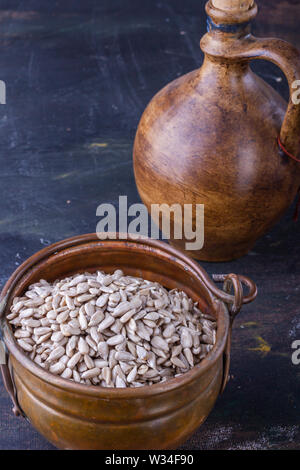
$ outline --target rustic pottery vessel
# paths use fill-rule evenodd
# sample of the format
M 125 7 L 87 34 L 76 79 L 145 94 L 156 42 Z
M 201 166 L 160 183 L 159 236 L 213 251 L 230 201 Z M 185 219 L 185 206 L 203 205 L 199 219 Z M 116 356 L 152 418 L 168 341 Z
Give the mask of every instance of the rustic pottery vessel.
M 134 146 L 134 167 L 137 186 L 141 197 L 150 212 L 151 204 L 204 204 L 204 248 L 188 253 L 194 258 L 209 261 L 226 261 L 245 255 L 260 237 L 278 220 L 293 201 L 300 186 L 299 138 L 300 134 L 300 107 L 290 100 L 288 106 L 273 88 L 252 72 L 250 65 L 251 59 L 263 59 L 273 62 L 283 70 L 288 80 L 291 96 L 295 91 L 294 81 L 300 78 L 300 58 L 298 50 L 282 40 L 255 38 L 250 31 L 250 24 L 257 13 L 257 5 L 251 0 L 211 0 L 205 5 L 208 16 L 208 32 L 202 39 L 200 45 L 205 57 L 201 68 L 177 79 L 161 90 L 152 100 L 143 114 L 136 135 Z M 184 248 L 186 241 L 173 239 L 172 244 Z M 172 216 L 173 227 L 182 223 L 180 217 Z
M 6 284 L 1 295 L 1 327 L 9 359 L 1 368 L 5 385 L 13 401 L 15 414 L 25 416 L 39 432 L 58 448 L 69 449 L 152 449 L 175 448 L 187 439 L 205 419 L 213 407 L 218 395 L 223 391 L 228 378 L 230 351 L 230 338 L 233 319 L 243 305 L 256 298 L 256 285 L 247 278 L 232 274 L 225 276 L 215 276 L 215 281 L 224 281 L 224 290 L 219 290 L 202 268 L 189 257 L 162 242 L 145 239 L 112 240 L 100 241 L 95 234 L 88 234 L 59 242 L 40 251 L 27 260 L 15 271 Z M 119 267 L 127 274 L 135 275 L 160 282 L 168 288 L 184 289 L 199 305 L 202 310 L 214 316 L 217 322 L 217 339 L 214 348 L 202 362 L 187 373 L 166 383 L 139 388 L 117 389 L 83 385 L 50 374 L 28 358 L 16 343 L 11 328 L 6 319 L 13 297 L 22 294 L 28 285 L 42 278 L 52 281 L 80 271 L 93 271 L 100 269 L 109 272 Z M 248 286 L 249 292 L 244 296 L 242 284 Z

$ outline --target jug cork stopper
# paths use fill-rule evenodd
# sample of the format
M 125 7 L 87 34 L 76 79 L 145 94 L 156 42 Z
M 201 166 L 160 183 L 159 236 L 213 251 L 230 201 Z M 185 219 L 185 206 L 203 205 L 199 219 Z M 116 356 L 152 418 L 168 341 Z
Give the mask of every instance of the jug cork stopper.
M 254 0 L 211 0 L 212 6 L 220 10 L 231 12 L 241 12 L 246 11 L 252 8 L 254 4 Z
M 237 24 L 250 23 L 254 19 L 258 12 L 258 8 L 255 0 L 208 0 L 205 8 L 207 14 L 214 23 L 218 25 L 221 24 Z

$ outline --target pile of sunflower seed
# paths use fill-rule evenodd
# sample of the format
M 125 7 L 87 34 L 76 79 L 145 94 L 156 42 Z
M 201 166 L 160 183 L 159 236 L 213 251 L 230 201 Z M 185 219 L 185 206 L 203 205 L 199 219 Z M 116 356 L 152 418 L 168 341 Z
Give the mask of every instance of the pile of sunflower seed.
M 112 275 L 101 272 L 80 274 L 50 283 L 44 280 L 31 285 L 22 297 L 14 299 L 8 319 L 13 326 L 14 335 L 19 345 L 34 362 L 51 373 L 83 384 L 107 387 L 138 387 L 163 382 L 186 372 L 201 361 L 214 346 L 216 339 L 216 322 L 212 317 L 202 314 L 195 303 L 182 291 L 166 289 L 158 283 L 131 276 L 125 276 L 121 270 L 116 270 Z

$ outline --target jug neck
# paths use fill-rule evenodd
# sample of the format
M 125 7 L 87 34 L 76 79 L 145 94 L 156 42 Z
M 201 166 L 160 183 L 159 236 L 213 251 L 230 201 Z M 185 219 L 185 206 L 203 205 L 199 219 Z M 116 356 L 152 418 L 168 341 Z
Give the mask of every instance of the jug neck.
M 251 36 L 251 22 L 256 17 L 258 9 L 255 2 L 246 10 L 222 10 L 214 7 L 212 0 L 209 0 L 206 5 L 207 21 L 207 26 L 208 32 L 201 38 L 200 47 L 205 54 L 215 58 L 215 59 L 226 60 L 228 52 L 232 47 L 236 48 L 239 43 L 247 40 L 247 38 Z

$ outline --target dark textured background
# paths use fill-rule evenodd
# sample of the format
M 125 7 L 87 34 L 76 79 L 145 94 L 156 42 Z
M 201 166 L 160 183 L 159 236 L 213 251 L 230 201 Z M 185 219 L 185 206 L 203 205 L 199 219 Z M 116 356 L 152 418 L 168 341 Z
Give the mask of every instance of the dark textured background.
M 65 1 L 11 0 L 0 2 L 0 78 L 7 84 L 7 105 L 0 105 L 0 143 L 1 149 L 0 198 L 0 282 L 2 286 L 15 268 L 31 254 L 48 244 L 72 235 L 95 231 L 97 221 L 96 208 L 102 201 L 118 205 L 118 195 L 128 194 L 128 203 L 139 202 L 132 171 L 132 147 L 135 130 L 142 112 L 151 97 L 164 85 L 178 76 L 200 66 L 203 60 L 198 41 L 205 31 L 204 0 L 105 0 Z M 259 295 L 255 303 L 246 307 L 237 319 L 233 333 L 231 381 L 206 422 L 185 445 L 184 449 L 300 449 L 300 367 L 291 363 L 291 343 L 300 337 L 300 310 L 299 306 L 300 280 L 300 223 L 292 222 L 292 207 L 278 226 L 261 240 L 249 255 L 235 262 L 215 265 L 202 263 L 209 273 L 234 272 L 250 275 L 258 283 Z M 253 28 L 259 36 L 278 36 L 300 46 L 300 4 L 298 0 L 259 0 L 260 12 Z M 0 391 L 0 449 L 53 449 L 25 420 L 12 416 L 10 402 L 1 384 Z M 283 74 L 274 66 L 262 62 L 254 65 L 255 71 L 287 98 L 289 94 Z

